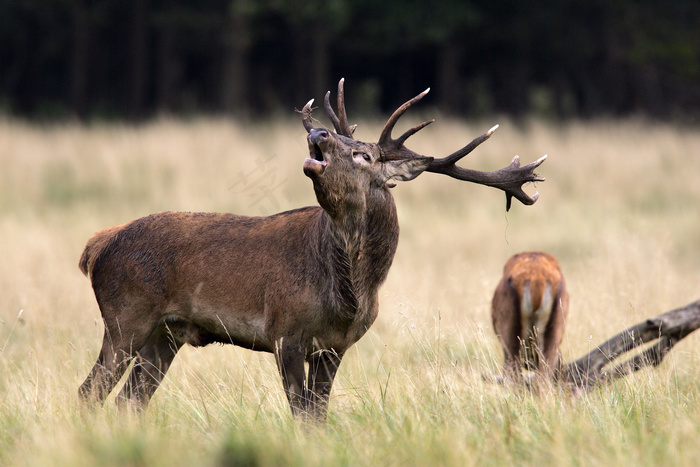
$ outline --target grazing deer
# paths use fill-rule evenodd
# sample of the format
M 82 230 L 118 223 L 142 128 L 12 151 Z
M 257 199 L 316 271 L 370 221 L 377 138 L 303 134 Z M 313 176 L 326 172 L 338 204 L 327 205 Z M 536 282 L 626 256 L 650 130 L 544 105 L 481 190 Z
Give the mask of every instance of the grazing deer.
M 493 325 L 504 351 L 503 377 L 510 380 L 522 382 L 521 369 L 537 371 L 540 376 L 547 380 L 552 380 L 558 378 L 561 368 L 559 348 L 563 338 L 568 316 L 569 297 L 561 269 L 555 257 L 549 254 L 540 252 L 529 252 L 513 255 L 505 265 L 503 276 L 496 288 L 492 303 L 492 315 Z
M 424 122 L 394 139 L 391 135 L 397 121 L 405 111 L 425 95 L 427 90 L 401 106 L 388 120 L 376 144 L 353 140 L 354 127 L 347 122 L 342 79 L 338 87 L 338 116 L 333 110 L 327 92 L 324 105 L 336 132 L 312 125 L 310 100 L 302 110 L 302 123 L 308 134 L 309 157 L 304 161 L 303 172 L 311 179 L 320 207 L 306 207 L 266 217 L 247 217 L 230 214 L 161 212 L 98 232 L 88 241 L 78 266 L 90 278 L 104 322 L 104 339 L 97 361 L 79 391 L 87 401 L 104 402 L 133 359 L 135 364 L 118 399 L 132 400 L 145 406 L 165 375 L 178 350 L 185 344 L 204 346 L 211 343 L 227 343 L 274 354 L 292 412 L 325 419 L 327 402 L 336 371 L 347 349 L 366 333 L 378 314 L 378 290 L 387 275 L 397 247 L 399 228 L 394 200 L 389 190 L 396 180 L 408 181 L 427 171 L 504 189 L 509 207 L 511 195 L 527 205 L 537 201 L 523 192 L 523 183 L 545 180 L 533 172 L 547 156 L 521 168 L 517 155 L 508 167 L 489 173 L 460 168 L 454 164 L 490 136 L 496 127 L 443 160 L 417 154 L 404 147 L 406 139 L 431 122 Z

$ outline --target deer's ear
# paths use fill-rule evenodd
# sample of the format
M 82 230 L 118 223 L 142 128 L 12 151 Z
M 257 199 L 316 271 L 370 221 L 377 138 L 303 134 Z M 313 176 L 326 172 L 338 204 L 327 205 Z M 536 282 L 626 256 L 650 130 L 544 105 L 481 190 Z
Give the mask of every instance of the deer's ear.
M 427 169 L 434 158 L 430 157 L 419 157 L 415 158 L 399 160 L 395 160 L 384 162 L 384 169 L 385 181 L 393 180 L 408 181 L 417 177 Z

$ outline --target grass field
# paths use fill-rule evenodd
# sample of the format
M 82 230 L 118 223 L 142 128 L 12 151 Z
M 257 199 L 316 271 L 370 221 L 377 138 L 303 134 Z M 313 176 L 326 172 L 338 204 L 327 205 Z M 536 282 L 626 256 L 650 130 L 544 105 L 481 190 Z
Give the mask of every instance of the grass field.
M 482 374 L 500 372 L 501 354 L 490 324 L 489 303 L 507 257 L 522 250 L 545 250 L 559 257 L 571 293 L 571 314 L 562 352 L 567 360 L 578 357 L 625 327 L 700 298 L 700 132 L 696 129 L 634 121 L 599 121 L 569 124 L 439 121 L 411 139 L 410 148 L 429 155 L 446 155 L 497 123 L 500 130 L 460 164 L 485 171 L 504 167 L 516 153 L 527 163 L 546 153 L 550 156 L 539 171 L 548 180 L 526 191 L 540 190 L 541 199 L 529 208 L 516 202 L 507 214 L 502 192 L 429 173 L 394 188 L 402 230 L 400 244 L 390 275 L 380 294 L 380 317 L 368 333 L 345 356 L 331 398 L 328 424 L 310 427 L 292 420 L 272 356 L 225 345 L 182 350 L 144 415 L 116 410 L 112 396 L 103 409 L 87 410 L 78 402 L 77 389 L 94 363 L 102 338 L 102 323 L 90 285 L 76 266 L 85 241 L 99 229 L 160 210 L 227 211 L 258 216 L 316 203 L 311 185 L 300 169 L 307 153 L 304 130 L 297 119 L 252 126 L 221 119 L 195 119 L 187 122 L 163 120 L 139 126 L 112 124 L 43 126 L 0 120 L 0 465 L 145 465 L 479 465 L 695 465 L 700 455 L 700 336 L 692 335 L 676 346 L 662 365 L 578 397 L 559 390 L 536 397 L 482 382 Z M 357 139 L 376 140 L 382 124 L 360 121 Z

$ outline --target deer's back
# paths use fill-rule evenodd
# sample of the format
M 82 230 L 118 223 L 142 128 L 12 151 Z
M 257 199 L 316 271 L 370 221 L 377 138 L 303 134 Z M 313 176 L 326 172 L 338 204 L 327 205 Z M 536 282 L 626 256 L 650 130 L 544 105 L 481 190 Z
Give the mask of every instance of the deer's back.
M 283 320 L 293 312 L 308 313 L 320 307 L 316 281 L 318 265 L 310 251 L 313 229 L 321 208 L 310 207 L 266 217 L 247 217 L 230 214 L 165 212 L 151 215 L 101 231 L 88 241 L 80 261 L 80 267 L 90 278 L 103 314 L 122 303 L 134 303 L 133 307 L 156 311 L 162 314 L 180 316 L 211 329 L 241 329 L 241 335 L 255 336 L 268 331 L 272 321 L 277 328 L 287 326 Z
M 538 252 L 534 253 L 522 253 L 514 256 L 509 260 L 504 269 L 504 278 L 507 278 L 512 287 L 516 292 L 522 307 L 521 311 L 528 311 L 532 313 L 541 308 L 546 309 L 548 314 L 551 308 L 554 297 L 558 292 L 563 279 L 560 267 L 557 261 L 553 256 L 546 253 Z

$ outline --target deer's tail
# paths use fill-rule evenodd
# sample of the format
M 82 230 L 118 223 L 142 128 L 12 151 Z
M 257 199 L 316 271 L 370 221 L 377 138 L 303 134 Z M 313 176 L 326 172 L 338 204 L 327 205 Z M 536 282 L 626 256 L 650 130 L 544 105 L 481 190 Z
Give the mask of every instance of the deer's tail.
M 95 262 L 101 254 L 112 242 L 124 225 L 118 225 L 98 232 L 91 238 L 88 241 L 83 251 L 78 264 L 80 270 L 89 278 L 91 278 Z
M 528 333 L 536 327 L 542 335 L 543 334 L 550 317 L 553 308 L 555 297 L 552 285 L 549 281 L 543 278 L 537 278 L 531 281 L 526 281 L 523 286 L 522 295 L 520 303 L 520 309 L 522 324 L 522 329 L 524 333 Z

